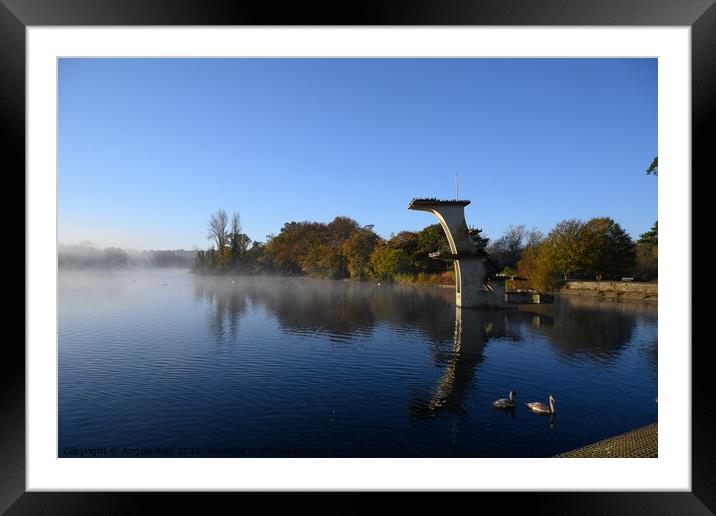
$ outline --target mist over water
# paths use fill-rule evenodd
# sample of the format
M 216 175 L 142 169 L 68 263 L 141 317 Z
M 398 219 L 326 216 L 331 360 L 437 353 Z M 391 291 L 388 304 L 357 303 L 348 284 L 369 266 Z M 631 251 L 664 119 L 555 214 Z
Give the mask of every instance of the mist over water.
M 159 267 L 164 268 L 189 268 L 194 262 L 195 252 L 183 249 L 167 250 L 148 250 L 140 251 L 115 247 L 97 248 L 90 240 L 74 245 L 58 244 L 58 268 L 72 270 L 107 270 L 133 268 Z
M 641 303 L 613 303 L 580 298 L 557 299 L 555 303 L 508 311 L 455 309 L 453 289 L 278 277 L 201 277 L 179 269 L 136 269 L 59 272 L 59 456 L 77 456 L 77 448 L 106 447 L 108 456 L 136 456 L 132 450 L 152 448 L 149 456 L 482 457 L 543 457 L 566 451 L 657 420 L 657 308 Z M 558 399 L 554 418 L 528 413 L 522 402 L 545 401 L 550 393 Z M 518 391 L 518 408 L 512 413 L 493 410 L 492 401 L 506 396 L 510 388 Z

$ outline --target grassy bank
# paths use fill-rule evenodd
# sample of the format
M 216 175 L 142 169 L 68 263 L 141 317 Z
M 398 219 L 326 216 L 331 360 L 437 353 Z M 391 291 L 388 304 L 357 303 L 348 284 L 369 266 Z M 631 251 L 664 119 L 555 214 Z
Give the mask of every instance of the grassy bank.
M 431 285 L 447 285 L 454 286 L 455 282 L 453 271 L 445 271 L 447 272 L 430 274 L 426 273 L 410 274 L 399 274 L 394 277 L 394 282 L 404 284 Z

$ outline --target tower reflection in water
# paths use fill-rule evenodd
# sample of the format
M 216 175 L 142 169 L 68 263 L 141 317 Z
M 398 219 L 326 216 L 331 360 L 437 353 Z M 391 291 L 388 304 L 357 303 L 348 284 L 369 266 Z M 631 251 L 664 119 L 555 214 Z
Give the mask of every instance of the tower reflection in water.
M 474 386 L 478 367 L 485 359 L 484 351 L 488 342 L 493 339 L 520 340 L 519 325 L 528 324 L 536 328 L 550 327 L 553 322 L 551 317 L 542 314 L 512 310 L 508 311 L 463 309 L 455 307 L 455 325 L 452 349 L 448 357 L 437 357 L 438 361 L 445 360 L 445 369 L 427 400 L 411 403 L 407 409 L 410 414 L 417 417 L 428 416 L 443 412 L 461 415 L 466 413 L 464 402 L 470 389 Z
M 477 365 L 484 360 L 484 348 L 489 339 L 493 336 L 497 326 L 494 319 L 487 319 L 485 314 L 489 312 L 468 309 L 464 310 L 456 306 L 455 313 L 455 324 L 453 348 L 442 376 L 434 388 L 432 396 L 422 405 L 412 407 L 411 413 L 418 415 L 425 415 L 440 411 L 445 411 L 453 413 L 464 413 L 463 402 L 467 390 L 473 381 Z

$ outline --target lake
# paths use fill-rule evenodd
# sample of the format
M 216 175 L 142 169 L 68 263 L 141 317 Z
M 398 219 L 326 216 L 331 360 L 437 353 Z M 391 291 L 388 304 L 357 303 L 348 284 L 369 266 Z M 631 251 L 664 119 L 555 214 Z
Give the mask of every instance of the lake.
M 557 296 L 553 305 L 526 305 L 514 310 L 455 309 L 453 289 L 297 278 L 257 277 L 199 277 L 182 270 L 59 272 L 59 419 L 58 456 L 157 457 L 549 457 L 657 421 L 657 307 L 646 303 Z M 546 401 L 551 393 L 557 398 L 555 416 L 531 414 L 523 402 Z M 491 408 L 492 400 L 506 397 L 511 388 L 517 391 L 518 407 L 510 413 Z

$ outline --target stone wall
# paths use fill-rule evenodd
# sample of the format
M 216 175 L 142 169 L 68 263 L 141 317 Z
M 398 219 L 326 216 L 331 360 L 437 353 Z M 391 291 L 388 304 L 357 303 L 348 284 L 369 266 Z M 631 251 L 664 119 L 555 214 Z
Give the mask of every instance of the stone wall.
M 579 295 L 583 296 L 609 298 L 615 300 L 622 299 L 627 299 L 640 300 L 650 302 L 658 302 L 658 283 L 629 282 L 613 281 L 568 281 L 559 292 L 559 294 L 566 295 Z

